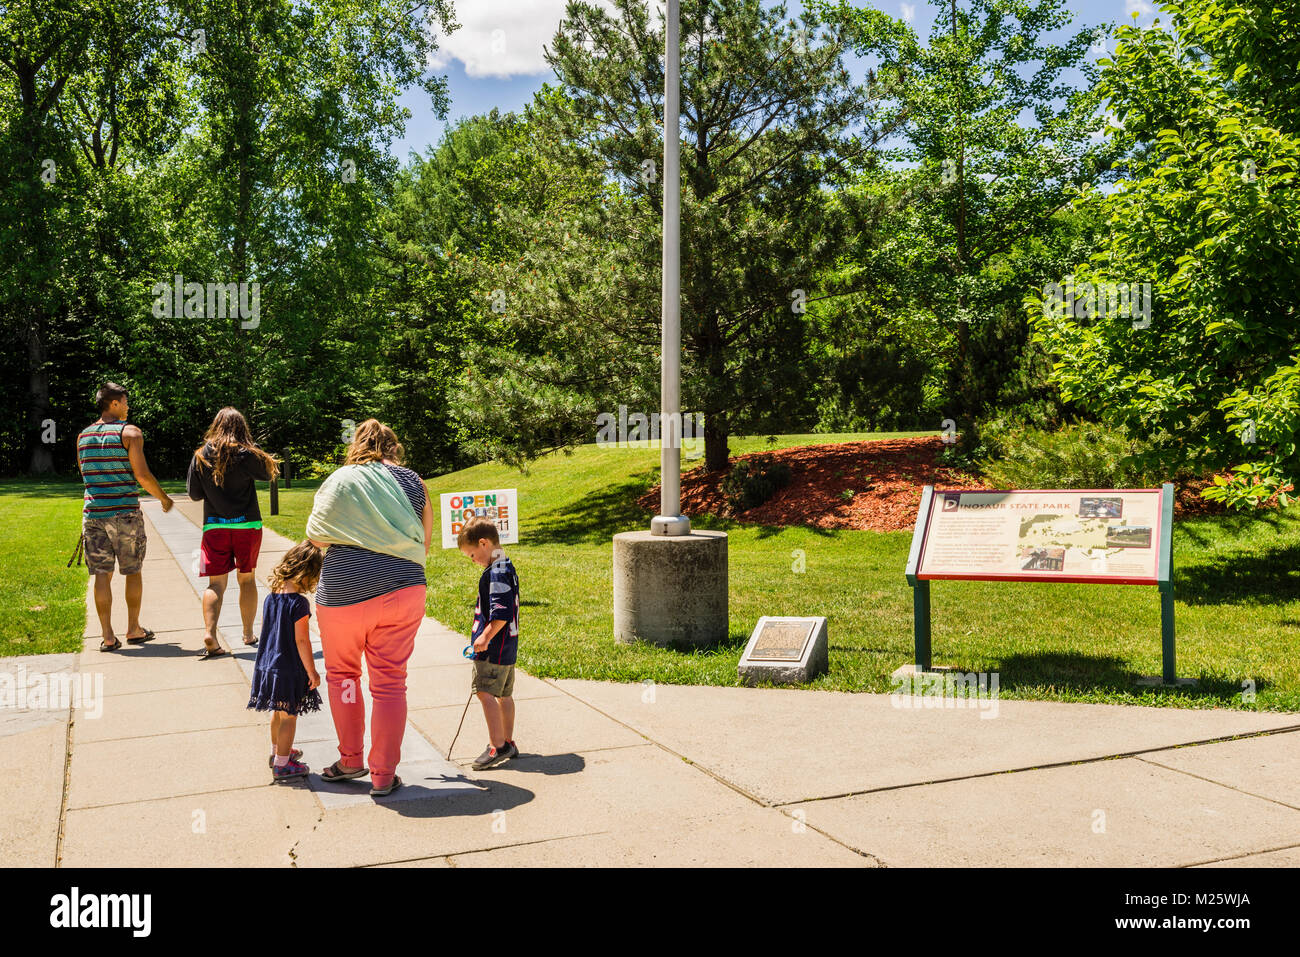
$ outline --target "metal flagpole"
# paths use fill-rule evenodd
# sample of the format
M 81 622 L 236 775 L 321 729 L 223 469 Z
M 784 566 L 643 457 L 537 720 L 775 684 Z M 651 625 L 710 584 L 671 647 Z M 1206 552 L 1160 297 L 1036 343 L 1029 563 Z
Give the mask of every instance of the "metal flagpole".
M 690 520 L 681 514 L 680 473 L 681 459 L 680 368 L 680 149 L 679 141 L 680 65 L 680 0 L 667 0 L 665 12 L 665 87 L 664 110 L 662 299 L 661 364 L 661 481 L 660 514 L 651 520 L 651 533 L 659 535 L 686 535 L 690 533 Z
M 665 4 L 665 87 L 664 110 L 661 407 L 661 482 L 660 513 L 653 518 L 649 530 L 618 532 L 613 537 L 613 632 L 616 643 L 648 642 L 662 646 L 711 645 L 727 637 L 729 626 L 729 583 L 726 532 L 691 530 L 690 520 L 681 515 L 681 449 L 682 425 L 680 411 L 681 338 L 680 321 L 680 204 L 681 190 L 679 113 L 680 105 L 680 1 L 668 0 Z

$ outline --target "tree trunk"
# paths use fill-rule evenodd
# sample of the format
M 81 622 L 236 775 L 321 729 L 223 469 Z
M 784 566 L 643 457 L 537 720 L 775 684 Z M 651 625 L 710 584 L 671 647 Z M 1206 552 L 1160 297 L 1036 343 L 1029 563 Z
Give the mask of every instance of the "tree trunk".
M 243 53 L 242 70 L 226 73 L 230 84 L 235 135 L 234 155 L 237 195 L 231 252 L 232 280 L 239 283 L 250 282 L 249 249 L 254 226 L 252 211 L 257 176 L 256 165 L 260 127 L 257 113 L 261 62 L 251 51 L 255 50 L 254 28 L 247 10 L 240 10 L 245 14 L 238 31 Z M 247 411 L 257 392 L 261 376 L 255 371 L 256 343 L 266 335 L 261 327 L 244 329 L 242 323 L 250 318 L 241 315 L 222 330 L 223 345 L 237 363 L 223 385 L 229 403 Z
M 729 456 L 728 442 L 730 431 L 730 425 L 724 390 L 721 385 L 725 382 L 725 360 L 721 332 L 715 314 L 707 322 L 708 331 L 705 360 L 704 364 L 709 383 L 705 391 L 705 421 L 704 426 L 705 448 L 705 466 L 707 471 L 716 471 L 727 467 Z
M 718 471 L 727 467 L 729 456 L 728 442 L 729 432 L 726 413 L 722 411 L 705 412 L 704 436 L 705 440 L 705 471 Z
M 52 263 L 56 262 L 48 234 L 47 201 L 44 187 L 29 182 L 24 192 L 30 201 L 23 217 L 24 252 L 40 270 L 40 278 L 29 292 L 25 331 L 28 374 L 28 471 L 32 474 L 46 474 L 53 471 L 53 457 L 51 448 L 41 441 L 42 423 L 50 416 L 48 360 L 45 335 L 49 325 L 49 304 L 55 291 L 55 284 L 51 281 Z M 43 129 L 44 118 L 62 81 L 41 104 L 37 82 L 39 67 L 20 60 L 17 71 L 21 96 L 21 117 L 17 125 L 27 144 L 27 175 L 34 180 L 42 168 L 45 151 Z
M 39 331 L 46 326 L 40 305 L 32 304 L 28 328 L 29 405 L 28 421 L 31 446 L 28 469 L 29 473 L 34 475 L 47 474 L 54 470 L 53 457 L 51 447 L 42 441 L 43 423 L 49 416 L 49 382 L 46 349 Z M 56 430 L 60 424 L 66 430 L 68 423 L 56 423 Z

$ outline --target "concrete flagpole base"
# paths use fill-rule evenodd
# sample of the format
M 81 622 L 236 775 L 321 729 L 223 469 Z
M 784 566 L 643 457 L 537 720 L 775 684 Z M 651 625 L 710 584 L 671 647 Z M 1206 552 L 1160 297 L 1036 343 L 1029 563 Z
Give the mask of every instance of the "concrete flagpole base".
M 726 532 L 696 530 L 684 535 L 662 535 L 647 530 L 615 534 L 613 541 L 613 595 L 615 640 L 620 643 L 644 641 L 659 645 L 704 645 L 721 641 L 728 636 L 728 557 Z

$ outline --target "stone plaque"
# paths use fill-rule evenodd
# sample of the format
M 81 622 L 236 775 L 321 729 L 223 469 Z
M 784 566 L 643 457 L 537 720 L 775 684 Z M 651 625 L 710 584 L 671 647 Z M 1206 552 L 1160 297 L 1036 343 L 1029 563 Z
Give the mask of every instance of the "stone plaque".
M 816 625 L 816 621 L 811 621 L 766 621 L 761 628 L 748 657 L 755 660 L 778 661 L 801 661 L 807 643 Z
M 806 683 L 829 670 L 829 658 L 826 619 L 822 617 L 761 616 L 738 663 L 738 675 L 743 683 L 750 685 L 761 683 Z

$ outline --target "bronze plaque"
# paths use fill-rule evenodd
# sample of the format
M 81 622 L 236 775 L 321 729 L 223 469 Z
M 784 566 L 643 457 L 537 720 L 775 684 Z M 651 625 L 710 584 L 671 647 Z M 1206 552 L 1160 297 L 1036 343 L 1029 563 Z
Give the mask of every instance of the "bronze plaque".
M 763 624 L 749 657 L 750 660 L 784 661 L 800 661 L 808 641 L 817 625 L 816 621 L 768 621 Z

